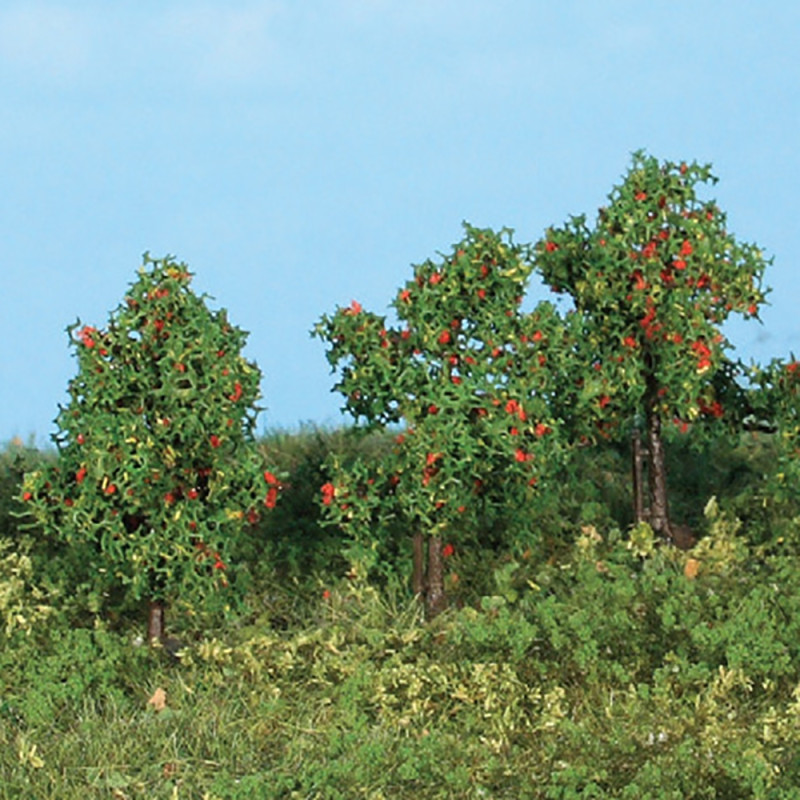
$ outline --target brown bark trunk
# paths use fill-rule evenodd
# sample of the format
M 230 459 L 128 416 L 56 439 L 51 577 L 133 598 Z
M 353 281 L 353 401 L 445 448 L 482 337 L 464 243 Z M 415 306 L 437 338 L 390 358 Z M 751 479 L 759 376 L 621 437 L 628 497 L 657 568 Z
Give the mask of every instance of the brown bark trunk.
M 152 645 L 157 642 L 159 644 L 163 644 L 165 637 L 165 612 L 163 603 L 159 601 L 151 601 L 149 605 L 148 626 L 148 643 Z
M 638 428 L 634 427 L 632 434 L 632 456 L 633 490 L 634 522 L 639 523 L 645 521 L 648 513 L 645 505 L 644 494 L 644 453 L 642 448 L 641 437 Z
M 444 590 L 442 546 L 441 536 L 429 536 L 428 541 L 428 560 L 426 605 L 427 619 L 432 619 L 446 608 L 446 598 Z
M 647 415 L 647 427 L 649 458 L 649 490 L 650 498 L 649 521 L 654 531 L 666 541 L 672 543 L 673 537 L 669 516 L 666 467 L 665 462 L 665 455 L 661 431 L 661 419 L 654 402 L 648 404 Z
M 424 557 L 425 553 L 424 544 L 424 535 L 420 532 L 415 532 L 413 536 L 413 557 L 412 580 L 412 590 L 415 597 L 424 600 L 426 589 Z

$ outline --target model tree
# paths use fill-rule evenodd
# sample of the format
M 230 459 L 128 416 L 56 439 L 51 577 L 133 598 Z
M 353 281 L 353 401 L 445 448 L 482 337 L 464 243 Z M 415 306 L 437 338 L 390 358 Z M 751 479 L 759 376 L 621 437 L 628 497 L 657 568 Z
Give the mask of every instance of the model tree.
M 384 317 L 366 311 L 356 302 L 321 319 L 315 333 L 329 343 L 328 361 L 341 375 L 336 387 L 345 397 L 345 407 L 355 418 L 381 425 L 400 424 L 394 453 L 372 470 L 361 464 L 344 467 L 333 465 L 332 481 L 323 487 L 323 503 L 332 519 L 351 530 L 358 528 L 369 536 L 379 517 L 400 516 L 414 532 L 414 591 L 425 598 L 428 615 L 435 616 L 445 605 L 442 572 L 443 542 L 458 542 L 459 532 L 475 525 L 484 503 L 507 503 L 512 492 L 533 491 L 557 451 L 558 423 L 550 414 L 548 388 L 569 348 L 566 326 L 549 303 L 526 315 L 519 308 L 531 270 L 527 249 L 512 243 L 510 231 L 495 232 L 466 226 L 465 238 L 440 260 L 416 265 L 412 279 L 400 290 L 393 304 L 400 324 L 392 328 Z
M 132 598 L 150 600 L 149 640 L 164 638 L 164 606 L 170 599 L 190 602 L 227 587 L 230 548 L 245 526 L 255 524 L 261 512 L 276 505 L 279 485 L 273 473 L 264 470 L 252 436 L 261 372 L 241 354 L 247 335 L 228 321 L 225 310 L 210 312 L 204 300 L 190 289 L 191 275 L 186 266 L 171 259 L 153 260 L 147 256 L 136 281 L 103 329 L 77 323 L 67 328 L 71 345 L 77 350 L 78 374 L 69 384 L 69 401 L 56 417 L 58 458 L 55 467 L 25 475 L 22 498 L 38 525 L 64 541 L 89 543 L 96 554 L 96 569 L 125 585 Z
M 556 292 L 569 293 L 583 322 L 580 368 L 584 390 L 597 396 L 591 420 L 606 437 L 627 435 L 626 423 L 641 424 L 649 456 L 649 509 L 638 509 L 660 535 L 669 541 L 674 537 L 669 516 L 664 451 L 664 423 L 674 424 L 683 431 L 700 418 L 722 418 L 727 412 L 715 387 L 724 385 L 730 365 L 725 353 L 731 346 L 721 330 L 722 323 L 733 313 L 755 318 L 765 297 L 760 285 L 767 262 L 756 245 L 739 242 L 728 230 L 726 217 L 713 200 L 700 198 L 698 188 L 717 181 L 708 165 L 664 162 L 638 151 L 623 182 L 613 190 L 591 226 L 584 216 L 573 217 L 562 227 L 549 229 L 536 247 L 536 264 L 544 279 Z
M 770 489 L 774 500 L 795 505 L 800 499 L 800 361 L 792 355 L 788 358 L 775 358 L 765 365 L 753 364 L 748 368 L 747 406 L 749 427 L 755 432 L 761 430 L 772 435 L 775 459 L 775 472 Z M 788 517 L 794 517 L 794 513 L 787 513 Z

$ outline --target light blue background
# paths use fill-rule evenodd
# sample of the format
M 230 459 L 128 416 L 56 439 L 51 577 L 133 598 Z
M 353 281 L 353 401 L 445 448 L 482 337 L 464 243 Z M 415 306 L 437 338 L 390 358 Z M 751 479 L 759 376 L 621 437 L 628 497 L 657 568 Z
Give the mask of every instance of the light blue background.
M 197 273 L 195 287 L 212 295 L 250 335 L 247 353 L 264 370 L 262 429 L 341 421 L 322 344 L 308 335 L 318 316 L 356 298 L 368 309 L 383 312 L 414 264 L 460 239 L 462 219 L 480 226 L 513 226 L 518 240 L 531 241 L 572 213 L 594 214 L 639 147 L 662 159 L 711 161 L 720 180 L 713 193 L 740 239 L 758 242 L 774 260 L 766 281 L 774 288 L 761 325 L 743 322 L 727 329 L 741 356 L 763 360 L 797 347 L 800 320 L 796 264 L 800 126 L 800 4 L 767 0 L 760 2 L 459 0 L 306 0 L 142 2 L 8 0 L 0 4 L 0 341 L 0 443 L 16 435 L 45 441 L 75 365 L 63 329 L 77 318 L 101 326 L 124 295 L 144 252 L 176 255 Z

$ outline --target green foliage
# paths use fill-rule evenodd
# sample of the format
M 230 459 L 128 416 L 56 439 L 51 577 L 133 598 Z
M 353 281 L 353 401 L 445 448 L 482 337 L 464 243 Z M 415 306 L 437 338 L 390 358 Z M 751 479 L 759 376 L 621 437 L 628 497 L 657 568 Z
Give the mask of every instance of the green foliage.
M 800 676 L 797 671 L 800 583 L 795 558 L 773 557 L 757 564 L 737 531 L 737 522 L 710 506 L 709 535 L 689 554 L 661 546 L 633 547 L 618 533 L 584 526 L 571 549 L 550 564 L 534 559 L 509 561 L 497 571 L 495 590 L 477 605 L 444 614 L 422 627 L 418 605 L 350 579 L 331 584 L 327 597 L 309 606 L 307 618 L 283 632 L 256 618 L 243 625 L 198 633 L 173 662 L 102 626 L 64 630 L 52 619 L 47 636 L 22 636 L 18 650 L 2 651 L 3 700 L 0 704 L 0 765 L 7 792 L 46 798 L 122 794 L 130 798 L 188 796 L 216 798 L 283 797 L 714 798 L 793 798 L 800 778 Z M 166 707 L 158 712 L 147 703 L 158 687 L 165 691 Z M 693 578 L 687 568 L 692 558 L 701 564 Z
M 320 530 L 306 476 L 317 485 L 313 454 L 337 453 L 344 461 L 381 461 L 393 444 L 391 433 L 364 440 L 353 432 L 307 432 L 271 435 L 260 445 L 282 476 L 284 498 L 259 535 L 290 539 L 291 520 L 276 516 L 283 504 L 297 504 L 298 566 L 272 570 L 274 550 L 254 583 L 261 593 L 247 598 L 252 615 L 216 629 L 205 616 L 182 619 L 180 658 L 137 645 L 126 621 L 66 614 L 63 595 L 43 598 L 53 611 L 33 624 L 29 633 L 17 628 L 0 652 L 0 771 L 9 795 L 69 799 L 88 796 L 241 798 L 248 797 L 448 797 L 791 798 L 800 780 L 799 646 L 800 584 L 795 554 L 759 544 L 761 519 L 738 522 L 726 509 L 744 507 L 757 477 L 774 462 L 768 436 L 676 452 L 686 475 L 676 472 L 675 496 L 708 508 L 696 521 L 697 546 L 686 553 L 662 546 L 646 524 L 623 536 L 605 502 L 624 507 L 626 454 L 612 446 L 577 448 L 542 516 L 529 516 L 527 533 L 520 518 L 486 517 L 487 530 L 465 536 L 446 560 L 452 596 L 462 603 L 424 627 L 418 607 L 398 580 L 410 555 L 379 543 L 379 556 L 400 566 L 386 573 L 379 590 L 357 578 L 343 578 L 331 529 Z M 31 564 L 17 593 L 31 609 L 48 559 L 39 557 L 49 540 L 32 540 Z M 146 703 L 158 687 L 166 690 L 166 708 L 158 713 Z M 696 477 L 717 460 L 718 479 L 695 487 Z M 706 504 L 702 493 L 717 485 L 724 490 L 718 503 Z M 301 580 L 303 564 L 317 573 Z M 327 546 L 332 559 L 329 569 L 322 562 Z
M 788 359 L 774 359 L 766 365 L 751 365 L 747 371 L 749 382 L 746 394 L 748 416 L 745 421 L 751 430 L 749 437 L 751 448 L 759 452 L 760 475 L 740 492 L 737 514 L 747 522 L 751 531 L 756 522 L 761 530 L 761 541 L 767 550 L 797 553 L 800 546 L 800 458 L 800 391 L 800 365 L 793 356 Z
M 712 201 L 699 198 L 696 187 L 717 181 L 708 165 L 661 163 L 639 151 L 621 185 L 615 187 L 592 227 L 583 215 L 574 217 L 563 227 L 549 229 L 545 238 L 536 245 L 536 267 L 556 292 L 569 292 L 586 326 L 579 357 L 584 376 L 583 385 L 599 395 L 595 416 L 605 424 L 643 412 L 643 404 L 655 405 L 663 419 L 674 420 L 681 429 L 701 417 L 716 418 L 726 413 L 713 379 L 729 365 L 723 352 L 731 346 L 718 329 L 732 312 L 754 317 L 765 297 L 760 284 L 767 262 L 756 245 L 740 243 L 727 231 L 726 216 Z
M 281 498 L 275 510 L 260 521 L 250 536 L 242 538 L 235 546 L 234 560 L 247 566 L 257 586 L 267 586 L 275 580 L 296 585 L 298 596 L 318 593 L 321 579 L 329 580 L 331 575 L 343 575 L 350 567 L 344 550 L 353 545 L 343 543 L 341 530 L 325 522 L 319 501 L 319 488 L 329 477 L 324 464 L 335 458 L 344 463 L 379 463 L 393 447 L 392 434 L 377 431 L 365 434 L 361 429 L 324 429 L 308 426 L 294 432 L 276 431 L 268 433 L 257 443 L 264 462 L 274 464 L 277 473 L 281 475 Z M 395 529 L 391 534 L 375 530 L 373 534 L 374 554 L 373 578 L 379 579 L 407 571 L 410 555 L 405 542 Z
M 20 497 L 38 526 L 69 544 L 88 545 L 99 582 L 126 584 L 130 598 L 202 598 L 228 583 L 227 562 L 232 544 L 246 525 L 256 523 L 261 509 L 274 507 L 278 492 L 278 477 L 263 468 L 252 435 L 261 372 L 239 354 L 247 335 L 229 323 L 225 311 L 213 312 L 189 287 L 191 276 L 185 266 L 170 259 L 146 259 L 138 278 L 103 330 L 77 323 L 68 328 L 71 344 L 77 349 L 78 374 L 69 384 L 70 401 L 57 415 L 58 464 L 27 473 Z
M 33 583 L 33 565 L 29 554 L 24 550 L 14 550 L 12 541 L 0 536 L 0 641 L 11 636 L 19 630 L 28 634 L 40 623 L 47 618 L 53 610 L 47 601 L 47 592 Z
M 120 636 L 109 632 L 98 620 L 94 628 L 71 628 L 58 623 L 41 626 L 37 636 L 14 640 L 15 649 L 3 653 L 3 694 L 8 700 L 8 711 L 26 725 L 44 725 L 63 714 L 72 714 L 88 700 L 111 703 L 123 701 L 127 695 L 158 661 L 158 657 L 143 647 L 135 647 Z
M 19 520 L 21 487 L 25 473 L 37 469 L 42 469 L 53 460 L 50 455 L 36 449 L 33 443 L 26 445 L 16 437 L 0 453 L 0 536 L 12 536 L 19 533 L 18 524 Z
M 331 459 L 332 481 L 325 485 L 322 501 L 331 519 L 368 548 L 374 532 L 392 518 L 400 518 L 408 529 L 457 539 L 478 528 L 490 507 L 518 505 L 560 460 L 559 425 L 550 405 L 554 375 L 558 375 L 571 347 L 569 327 L 549 304 L 541 304 L 529 315 L 518 310 L 531 271 L 526 249 L 513 243 L 509 231 L 494 232 L 465 226 L 465 238 L 438 262 L 428 260 L 414 268 L 413 278 L 401 289 L 393 304 L 400 326 L 392 329 L 383 317 L 364 311 L 357 302 L 321 319 L 314 333 L 329 343 L 328 361 L 342 375 L 336 387 L 345 397 L 345 407 L 357 418 L 384 425 L 402 421 L 395 448 L 378 466 Z
M 773 497 L 779 501 L 797 503 L 800 499 L 798 484 L 800 477 L 800 382 L 800 363 L 792 356 L 790 360 L 774 359 L 765 366 L 753 365 L 749 371 L 751 386 L 748 396 L 752 422 L 773 426 L 779 446 L 778 452 L 779 470 L 772 488 Z

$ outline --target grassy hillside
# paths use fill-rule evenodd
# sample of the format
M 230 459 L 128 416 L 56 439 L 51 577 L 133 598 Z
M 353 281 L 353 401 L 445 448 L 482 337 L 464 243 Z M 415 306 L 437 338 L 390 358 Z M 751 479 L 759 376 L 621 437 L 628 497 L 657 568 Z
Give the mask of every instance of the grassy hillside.
M 309 429 L 268 435 L 261 443 L 266 458 L 282 470 L 284 487 L 280 505 L 241 546 L 239 579 L 249 587 L 242 601 L 229 608 L 173 608 L 168 622 L 175 641 L 167 651 L 142 646 L 142 614 L 92 575 L 91 554 L 69 551 L 39 531 L 21 529 L 14 497 L 22 472 L 51 455 L 10 444 L 0 458 L 0 798 L 75 798 L 758 798 L 800 798 L 800 571 L 797 566 L 799 510 L 772 489 L 775 458 L 769 437 L 746 437 L 698 449 L 673 445 L 670 466 L 674 518 L 689 525 L 698 542 L 689 552 L 657 545 L 646 526 L 631 527 L 628 453 L 613 448 L 583 449 L 529 515 L 486 518 L 492 535 L 461 539 L 447 562 L 450 610 L 426 624 L 409 588 L 411 533 L 390 527 L 379 532 L 377 567 L 353 576 L 349 543 L 333 528 L 321 526 L 317 500 L 327 454 L 380 458 L 387 437 Z

